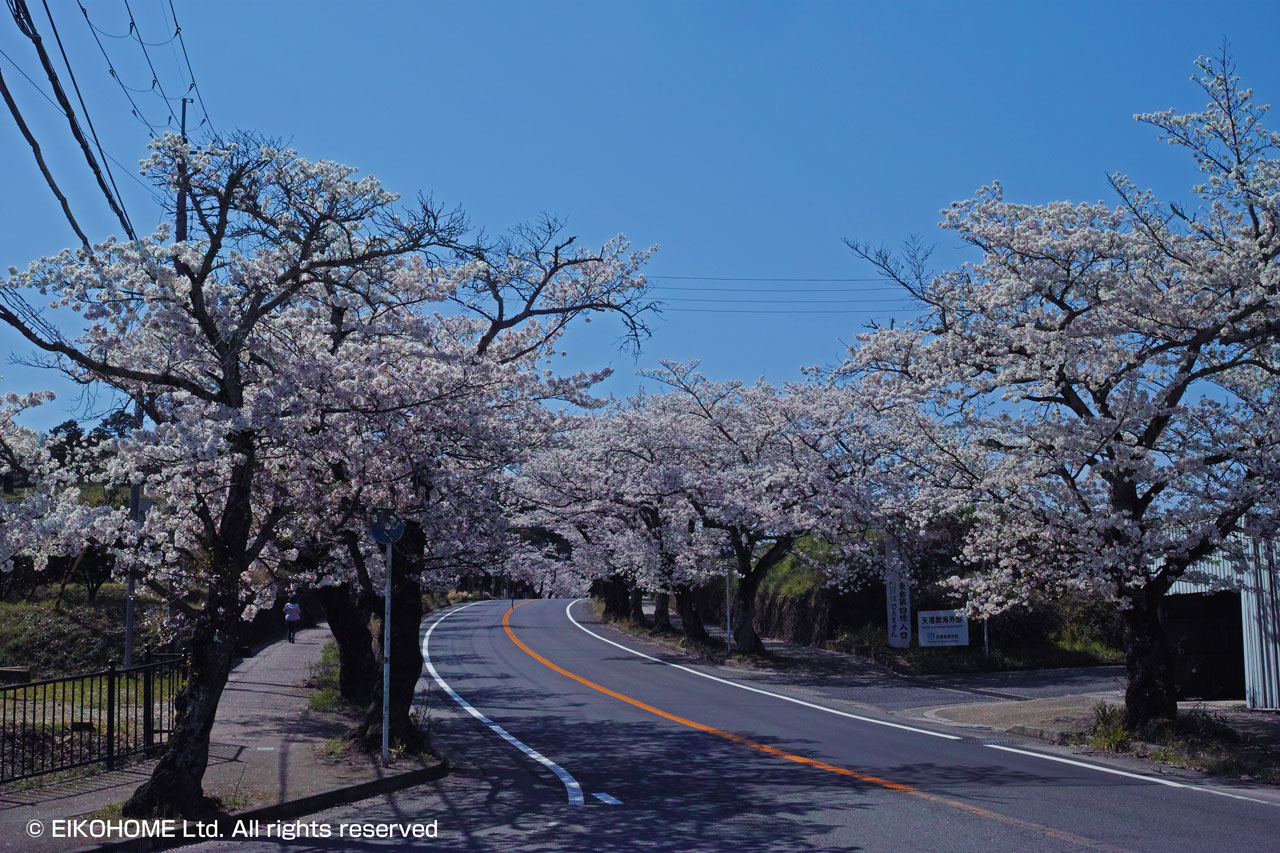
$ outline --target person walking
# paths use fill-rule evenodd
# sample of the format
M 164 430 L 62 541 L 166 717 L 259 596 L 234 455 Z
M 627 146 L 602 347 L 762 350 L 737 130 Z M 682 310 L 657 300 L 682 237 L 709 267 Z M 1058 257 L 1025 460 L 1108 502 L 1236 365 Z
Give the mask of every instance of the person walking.
M 288 633 L 288 642 L 294 643 L 297 630 L 299 629 L 301 621 L 301 610 L 300 605 L 296 602 L 295 597 L 291 595 L 288 601 L 284 607 L 284 616 Z

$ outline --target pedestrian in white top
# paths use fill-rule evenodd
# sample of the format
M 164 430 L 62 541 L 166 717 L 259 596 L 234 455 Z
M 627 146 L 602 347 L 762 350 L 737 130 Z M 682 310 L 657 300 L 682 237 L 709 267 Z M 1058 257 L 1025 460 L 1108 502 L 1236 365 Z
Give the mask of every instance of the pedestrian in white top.
M 294 643 L 297 630 L 300 626 L 301 618 L 301 610 L 300 606 L 296 601 L 292 595 L 284 607 L 284 616 L 288 633 L 288 642 Z

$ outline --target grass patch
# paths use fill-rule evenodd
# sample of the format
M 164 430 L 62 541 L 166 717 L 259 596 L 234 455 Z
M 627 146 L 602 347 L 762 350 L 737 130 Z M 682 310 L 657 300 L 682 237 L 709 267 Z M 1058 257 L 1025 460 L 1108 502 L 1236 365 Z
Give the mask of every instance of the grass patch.
M 1180 712 L 1176 720 L 1157 722 L 1142 733 L 1140 739 L 1125 726 L 1123 707 L 1100 704 L 1096 708 L 1094 725 L 1080 737 L 1079 744 L 1098 751 L 1136 755 L 1172 766 L 1197 770 L 1211 775 L 1280 785 L 1280 745 L 1243 734 L 1221 718 L 1201 710 Z
M 53 609 L 57 586 L 39 589 L 30 601 L 0 602 L 0 665 L 13 666 L 22 665 L 31 666 L 34 680 L 102 670 L 112 661 L 122 662 L 124 645 L 126 594 L 123 584 L 107 584 L 100 589 L 95 603 L 89 604 L 83 587 L 68 586 L 60 610 Z M 139 653 L 148 646 L 157 647 L 163 643 L 159 624 L 162 604 L 154 598 L 137 594 L 135 598 L 136 637 L 135 650 Z
M 334 712 L 346 714 L 358 714 L 360 710 L 354 707 L 342 697 L 340 690 L 340 657 L 337 643 L 331 639 L 323 648 L 318 662 L 310 666 L 307 686 L 316 688 L 316 692 L 309 698 L 307 709 L 320 712 Z
M 339 686 L 340 668 L 340 659 L 337 641 L 331 640 L 322 649 L 319 661 L 309 666 L 308 686 L 318 688 L 322 691 L 326 689 L 331 689 L 336 693 Z
M 887 646 L 886 628 L 868 625 L 855 632 L 842 632 L 831 645 L 839 651 L 871 657 L 899 672 L 918 674 L 938 674 L 1113 665 L 1123 664 L 1124 652 L 1092 639 L 1052 637 L 1049 645 L 1033 646 L 1011 649 L 991 648 L 989 656 L 982 653 L 980 634 L 977 638 L 979 645 L 964 647 L 913 647 L 902 649 Z
M 92 812 L 82 815 L 76 816 L 89 820 L 120 820 L 123 816 L 122 812 L 124 803 L 118 802 L 100 808 Z
M 323 687 L 316 691 L 308 701 L 307 708 L 314 711 L 329 712 L 340 710 L 345 703 L 337 689 L 332 687 Z
M 318 754 L 322 757 L 330 759 L 342 759 L 347 757 L 356 747 L 353 741 L 343 737 L 336 737 L 327 739 L 317 747 Z

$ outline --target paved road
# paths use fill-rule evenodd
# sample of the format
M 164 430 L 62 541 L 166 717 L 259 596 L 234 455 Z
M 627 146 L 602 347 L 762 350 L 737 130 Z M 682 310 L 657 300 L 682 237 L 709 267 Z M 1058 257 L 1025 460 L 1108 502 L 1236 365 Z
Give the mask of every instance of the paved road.
M 817 684 L 786 693 L 808 705 L 749 691 L 639 656 L 604 640 L 632 643 L 592 622 L 587 607 L 560 601 L 532 601 L 509 613 L 505 602 L 487 602 L 448 611 L 431 626 L 428 649 L 437 673 L 476 713 L 466 713 L 433 681 L 428 689 L 435 736 L 478 769 L 391 798 L 314 816 L 335 834 L 347 825 L 436 822 L 438 837 L 423 844 L 449 850 L 737 850 L 741 851 L 858 850 L 1275 850 L 1280 842 L 1280 797 L 1243 786 L 1213 792 L 1193 781 L 1164 776 L 1165 783 L 1051 759 L 1080 760 L 1069 753 L 944 736 L 835 696 L 824 699 Z M 294 840 L 291 849 L 364 849 L 370 841 Z M 762 674 L 733 678 L 781 693 L 774 675 Z M 278 849 L 279 844 L 240 842 L 237 851 Z

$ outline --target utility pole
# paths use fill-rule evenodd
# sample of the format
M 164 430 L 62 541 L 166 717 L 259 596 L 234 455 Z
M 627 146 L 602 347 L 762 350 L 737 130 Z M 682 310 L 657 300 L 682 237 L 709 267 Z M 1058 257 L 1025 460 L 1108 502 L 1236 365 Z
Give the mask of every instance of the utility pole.
M 176 214 L 176 242 L 184 242 L 187 238 L 187 215 L 186 206 L 187 184 L 185 165 L 185 160 L 181 160 L 178 165 L 179 173 L 179 185 Z M 187 104 L 193 100 L 184 96 L 181 100 L 181 134 L 184 142 L 187 142 L 186 128 Z
M 732 565 L 730 562 L 726 562 L 726 630 L 727 652 L 730 656 L 733 651 L 733 642 L 731 616 L 731 600 L 730 589 Z
M 134 658 L 135 620 L 135 573 L 131 565 L 127 577 L 127 585 L 125 631 L 125 645 L 123 666 L 127 669 L 133 666 Z M 135 523 L 141 523 L 141 484 L 135 481 L 130 487 L 129 502 L 129 519 Z M 135 428 L 141 429 L 143 420 L 141 395 L 135 399 Z

